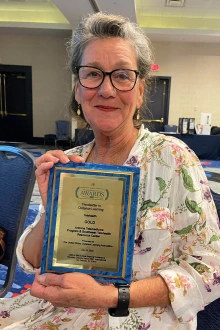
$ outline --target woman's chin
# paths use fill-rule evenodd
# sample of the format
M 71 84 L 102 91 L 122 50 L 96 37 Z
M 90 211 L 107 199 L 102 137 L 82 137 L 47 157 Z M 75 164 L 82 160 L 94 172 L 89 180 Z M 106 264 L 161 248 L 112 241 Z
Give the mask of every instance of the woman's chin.
M 94 131 L 101 132 L 105 133 L 103 132 L 109 133 L 115 131 L 120 125 L 120 123 L 116 122 L 118 123 L 114 122 L 115 123 L 110 122 L 106 121 L 108 122 L 97 123 L 99 124 L 93 126 L 92 124 L 91 127 L 92 127 Z

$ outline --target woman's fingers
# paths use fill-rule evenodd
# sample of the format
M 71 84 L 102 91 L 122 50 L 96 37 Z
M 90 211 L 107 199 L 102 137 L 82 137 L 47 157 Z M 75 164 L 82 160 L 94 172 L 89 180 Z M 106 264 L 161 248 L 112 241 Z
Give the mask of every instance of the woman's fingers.
M 80 163 L 84 162 L 84 159 L 80 156 L 76 154 L 70 155 L 64 153 L 63 151 L 59 150 L 52 150 L 47 152 L 50 153 L 53 157 L 58 158 L 60 162 L 64 163 L 64 164 L 69 162 L 70 161 L 78 163 Z
M 64 164 L 69 162 L 69 159 L 62 150 L 51 150 L 47 152 L 46 155 L 48 155 L 52 156 L 53 160 L 54 158 L 56 159 L 57 157 L 58 161 L 62 162 L 60 163 L 64 163 Z
M 37 167 L 37 168 L 35 172 L 36 176 L 39 177 L 46 174 L 44 173 L 46 172 L 52 168 L 54 164 L 54 162 L 53 161 L 49 161 L 47 162 L 42 163 L 38 166 Z
M 53 162 L 55 164 L 58 162 L 60 162 L 64 164 L 66 164 L 70 161 L 78 163 L 80 163 L 84 162 L 84 160 L 81 156 L 77 155 L 67 155 L 61 150 L 51 150 L 46 153 L 38 158 L 36 161 L 36 167 L 38 168 L 41 164 L 49 162 Z
M 39 190 L 44 208 L 46 208 L 47 200 L 48 183 L 49 175 L 49 170 L 54 166 L 54 162 L 50 161 L 51 162 L 45 162 L 38 166 L 35 172 L 35 173 L 38 184 Z
M 85 162 L 84 158 L 78 155 L 69 155 L 68 157 L 70 161 L 77 163 L 81 163 Z
M 77 155 L 67 155 L 61 150 L 51 150 L 46 153 L 38 158 L 35 163 L 37 168 L 35 172 L 42 201 L 42 202 L 45 208 L 46 206 L 47 201 L 48 183 L 50 171 L 50 170 L 56 163 L 60 162 L 64 164 L 66 164 L 71 161 L 76 163 L 80 163 L 85 162 L 83 158 Z
M 38 158 L 37 158 L 35 163 L 37 168 L 41 165 L 48 162 L 53 162 L 53 164 L 57 164 L 55 163 L 59 162 L 59 158 L 56 157 L 49 153 L 45 153 L 47 154 L 44 154 Z

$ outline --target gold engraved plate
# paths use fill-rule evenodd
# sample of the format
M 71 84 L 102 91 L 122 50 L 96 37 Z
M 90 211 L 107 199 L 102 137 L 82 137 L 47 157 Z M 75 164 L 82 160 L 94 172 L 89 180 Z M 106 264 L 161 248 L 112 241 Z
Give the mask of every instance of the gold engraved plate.
M 119 248 L 120 248 L 119 240 L 121 232 L 123 202 L 124 180 L 120 178 L 96 176 L 88 177 L 76 174 L 62 173 L 60 177 L 60 186 L 55 236 L 54 253 L 53 266 L 64 266 L 69 268 L 90 269 L 109 271 L 117 271 L 118 267 Z

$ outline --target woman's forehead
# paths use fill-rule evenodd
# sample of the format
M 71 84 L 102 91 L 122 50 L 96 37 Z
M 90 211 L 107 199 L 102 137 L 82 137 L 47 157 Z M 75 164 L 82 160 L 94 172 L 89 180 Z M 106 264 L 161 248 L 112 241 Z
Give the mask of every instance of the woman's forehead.
M 98 39 L 94 40 L 87 45 L 84 50 L 82 58 L 81 65 L 88 65 L 97 66 L 97 64 L 107 63 L 107 62 L 116 64 L 120 66 L 133 65 L 137 64 L 136 53 L 134 48 L 130 42 L 121 38 L 108 38 L 104 39 Z

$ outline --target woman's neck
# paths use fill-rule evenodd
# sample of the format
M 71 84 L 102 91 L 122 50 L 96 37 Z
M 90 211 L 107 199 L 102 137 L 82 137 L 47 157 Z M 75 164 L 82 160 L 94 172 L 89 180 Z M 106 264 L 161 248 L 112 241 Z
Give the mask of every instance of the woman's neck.
M 122 165 L 127 159 L 130 152 L 136 141 L 138 133 L 138 129 L 132 126 L 130 130 L 122 133 L 118 131 L 108 135 L 98 132 L 94 132 L 95 136 L 95 143 L 93 148 L 88 157 L 87 162 L 96 163 L 109 164 Z

